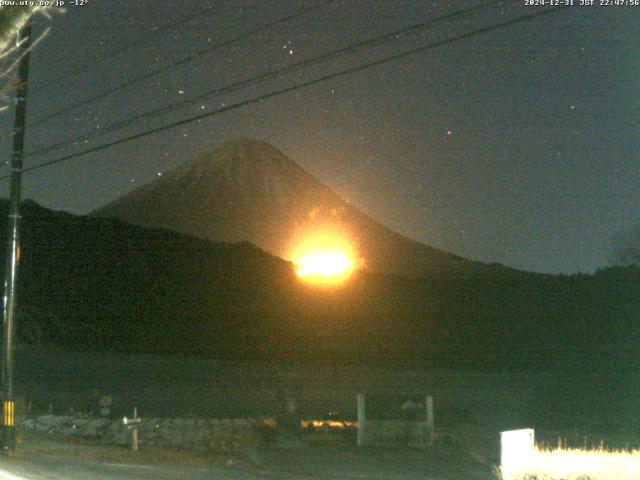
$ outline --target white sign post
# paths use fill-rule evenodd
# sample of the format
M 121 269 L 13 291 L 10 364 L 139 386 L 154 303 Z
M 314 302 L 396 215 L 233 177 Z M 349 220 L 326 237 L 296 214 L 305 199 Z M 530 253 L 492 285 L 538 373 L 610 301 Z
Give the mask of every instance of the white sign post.
M 501 432 L 501 470 L 505 479 L 511 479 L 518 471 L 522 471 L 531 461 L 534 454 L 534 429 L 522 429 L 520 430 L 505 431 Z
M 137 407 L 134 407 L 133 412 L 133 417 L 129 418 L 125 416 L 123 419 L 123 424 L 128 427 L 131 431 L 132 437 L 132 442 L 131 446 L 133 451 L 138 451 L 138 431 L 137 427 L 141 422 L 141 418 L 138 417 L 137 412 Z

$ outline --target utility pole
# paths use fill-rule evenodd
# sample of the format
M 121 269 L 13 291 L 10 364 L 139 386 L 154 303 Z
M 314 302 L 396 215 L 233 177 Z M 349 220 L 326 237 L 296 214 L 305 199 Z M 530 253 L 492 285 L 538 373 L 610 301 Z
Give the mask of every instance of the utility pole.
M 13 356 L 17 292 L 17 281 L 20 256 L 20 218 L 21 185 L 24 149 L 24 142 L 26 118 L 26 107 L 28 84 L 29 53 L 31 45 L 31 25 L 29 21 L 19 32 L 18 39 L 20 45 L 19 52 L 18 83 L 16 89 L 16 98 L 15 117 L 13 135 L 13 147 L 10 165 L 11 171 L 6 260 L 4 306 L 4 340 L 2 377 L 4 394 L 3 404 L 2 439 L 2 450 L 15 450 L 15 406 L 13 386 Z

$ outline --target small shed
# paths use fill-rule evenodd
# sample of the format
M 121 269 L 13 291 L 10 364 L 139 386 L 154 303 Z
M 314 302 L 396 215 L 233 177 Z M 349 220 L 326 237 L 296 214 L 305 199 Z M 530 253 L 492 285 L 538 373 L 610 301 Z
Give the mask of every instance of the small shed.
M 433 440 L 434 421 L 433 410 L 433 397 L 426 395 L 396 394 L 392 395 L 358 394 L 357 400 L 358 410 L 358 423 L 357 442 L 358 446 L 384 445 L 393 446 L 425 447 L 431 444 Z

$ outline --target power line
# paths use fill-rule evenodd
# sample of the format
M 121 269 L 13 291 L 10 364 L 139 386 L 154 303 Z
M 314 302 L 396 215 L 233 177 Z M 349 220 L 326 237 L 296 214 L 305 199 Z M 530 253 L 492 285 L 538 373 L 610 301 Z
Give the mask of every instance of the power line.
M 293 14 L 278 19 L 243 33 L 221 43 L 216 43 L 205 49 L 201 50 L 182 59 L 133 78 L 122 83 L 113 88 L 93 96 L 71 104 L 60 110 L 46 114 L 38 119 L 30 123 L 28 127 L 33 127 L 43 123 L 52 119 L 115 93 L 138 83 L 149 79 L 159 74 L 190 62 L 200 57 L 222 48 L 243 40 L 249 37 L 266 30 L 299 17 L 338 0 L 325 0 L 317 4 L 303 9 Z
M 33 93 L 37 93 L 53 85 L 78 75 L 119 55 L 139 46 L 149 40 L 149 35 L 135 42 L 128 43 L 125 47 L 108 52 L 101 57 L 90 63 L 84 64 L 80 67 L 74 70 L 69 70 L 57 76 L 45 80 L 35 88 Z M 156 35 L 166 31 L 185 24 L 196 18 L 212 13 L 219 7 L 229 0 L 220 0 L 214 4 L 200 10 L 196 13 L 188 16 L 176 21 L 151 29 L 151 35 Z
M 217 115 L 268 99 L 331 80 L 420 53 L 445 45 L 453 43 L 478 35 L 494 31 L 537 18 L 569 8 L 569 6 L 561 6 L 514 18 L 507 21 L 481 28 L 459 35 L 435 42 L 400 53 L 385 57 L 381 59 L 334 73 L 255 97 L 214 111 L 201 114 L 174 122 L 136 134 L 68 155 L 27 168 L 23 169 L 24 173 L 47 167 L 79 157 L 125 143 L 157 133 Z M 0 178 L 1 181 L 10 177 L 6 174 Z
M 55 144 L 45 146 L 28 153 L 26 157 L 50 152 L 75 143 L 118 130 L 124 127 L 140 121 L 156 117 L 188 105 L 192 105 L 206 98 L 218 96 L 224 93 L 230 93 L 238 90 L 276 77 L 303 68 L 346 54 L 365 47 L 374 46 L 390 40 L 394 40 L 401 36 L 405 36 L 435 25 L 439 23 L 455 20 L 489 8 L 502 3 L 501 0 L 494 0 L 483 2 L 477 6 L 458 11 L 388 33 L 341 48 L 325 54 L 274 70 L 222 87 L 202 93 L 192 98 L 185 100 L 124 119 L 99 130 L 69 138 Z

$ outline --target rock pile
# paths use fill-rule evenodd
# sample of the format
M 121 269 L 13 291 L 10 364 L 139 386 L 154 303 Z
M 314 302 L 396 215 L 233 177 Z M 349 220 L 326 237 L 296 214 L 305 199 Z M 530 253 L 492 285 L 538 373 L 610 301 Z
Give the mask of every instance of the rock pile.
M 275 427 L 273 420 L 247 419 L 164 418 L 145 418 L 138 426 L 139 446 L 160 446 L 204 451 L 229 452 L 263 445 L 272 440 Z M 106 444 L 117 445 L 128 445 L 131 440 L 131 432 L 123 423 L 121 419 L 66 415 L 49 415 L 17 417 L 17 425 L 19 429 L 33 430 L 50 434 L 90 439 Z

